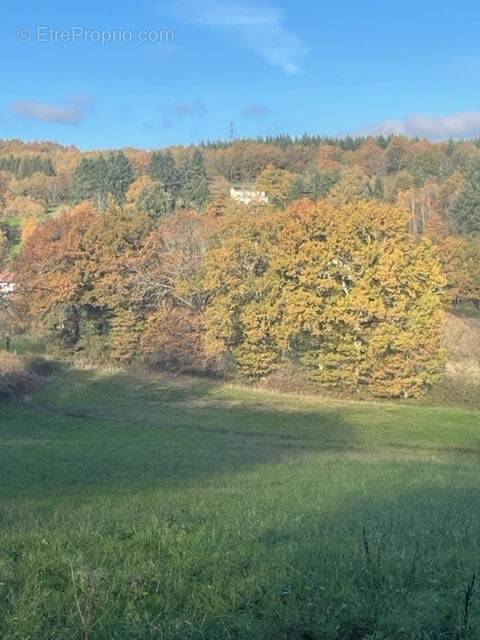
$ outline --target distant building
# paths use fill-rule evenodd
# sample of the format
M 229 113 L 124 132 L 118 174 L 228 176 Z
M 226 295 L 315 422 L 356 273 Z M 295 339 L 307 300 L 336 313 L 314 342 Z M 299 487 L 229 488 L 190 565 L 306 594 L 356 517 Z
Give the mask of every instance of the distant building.
M 15 291 L 15 284 L 13 279 L 13 275 L 9 272 L 5 271 L 0 273 L 0 296 L 7 296 Z
M 236 185 L 231 187 L 230 194 L 231 198 L 246 205 L 257 204 L 268 204 L 268 198 L 265 192 L 256 190 L 255 187 L 250 186 L 246 185 Z

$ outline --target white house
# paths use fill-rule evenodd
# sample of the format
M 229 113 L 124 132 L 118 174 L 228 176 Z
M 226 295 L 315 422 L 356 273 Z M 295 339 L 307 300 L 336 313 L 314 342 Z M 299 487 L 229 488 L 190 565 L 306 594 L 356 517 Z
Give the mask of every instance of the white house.
M 13 275 L 9 272 L 5 271 L 0 273 L 0 296 L 7 296 L 11 294 L 15 291 L 15 284 L 13 279 Z
M 243 185 L 236 185 L 231 187 L 230 192 L 231 198 L 246 205 L 257 204 L 268 204 L 268 198 L 265 192 L 256 190 L 254 187 Z

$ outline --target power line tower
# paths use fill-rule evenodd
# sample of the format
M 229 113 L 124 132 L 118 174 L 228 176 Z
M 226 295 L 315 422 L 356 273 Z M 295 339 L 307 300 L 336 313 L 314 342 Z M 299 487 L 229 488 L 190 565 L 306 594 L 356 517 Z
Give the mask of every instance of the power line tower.
M 236 125 L 234 121 L 230 121 L 228 127 L 227 132 L 228 130 L 228 136 L 229 140 L 233 142 L 236 139 L 237 135 L 237 129 Z

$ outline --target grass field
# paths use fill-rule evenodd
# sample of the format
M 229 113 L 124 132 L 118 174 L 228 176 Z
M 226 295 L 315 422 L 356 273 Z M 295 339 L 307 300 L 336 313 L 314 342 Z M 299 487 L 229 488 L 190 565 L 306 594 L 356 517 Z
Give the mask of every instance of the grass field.
M 55 375 L 34 398 L 0 406 L 0 635 L 1 639 L 139 639 L 143 638 L 274 640 L 287 639 L 472 639 L 480 637 L 480 602 L 476 582 L 469 597 L 472 575 L 480 572 L 480 412 L 380 403 L 349 403 L 268 393 L 201 380 L 69 370 Z

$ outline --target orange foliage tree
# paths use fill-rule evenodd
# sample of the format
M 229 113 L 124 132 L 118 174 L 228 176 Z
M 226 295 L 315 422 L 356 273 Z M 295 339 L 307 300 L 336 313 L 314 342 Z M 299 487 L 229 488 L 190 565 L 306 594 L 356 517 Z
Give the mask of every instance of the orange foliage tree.
M 293 358 L 309 370 L 320 383 L 337 388 L 364 389 L 377 396 L 415 396 L 437 378 L 442 366 L 440 335 L 442 314 L 440 297 L 444 280 L 433 246 L 428 240 L 412 238 L 407 232 L 408 214 L 393 207 L 376 202 L 360 201 L 336 207 L 327 202 L 299 201 L 284 215 L 272 214 L 234 222 L 222 232 L 207 254 L 205 264 L 205 282 L 213 297 L 206 313 L 205 348 L 211 352 L 230 353 L 241 372 L 253 379 L 266 375 L 287 358 Z
M 89 203 L 82 203 L 71 210 L 38 226 L 35 231 L 26 238 L 22 251 L 14 266 L 17 291 L 15 295 L 21 299 L 27 314 L 33 323 L 46 329 L 56 329 L 61 337 L 70 345 L 75 344 L 80 336 L 80 316 L 85 307 L 85 295 L 92 285 L 88 265 L 91 259 L 90 250 L 86 241 L 86 235 L 91 226 L 98 220 L 98 214 Z

